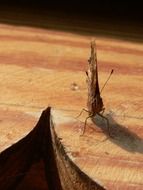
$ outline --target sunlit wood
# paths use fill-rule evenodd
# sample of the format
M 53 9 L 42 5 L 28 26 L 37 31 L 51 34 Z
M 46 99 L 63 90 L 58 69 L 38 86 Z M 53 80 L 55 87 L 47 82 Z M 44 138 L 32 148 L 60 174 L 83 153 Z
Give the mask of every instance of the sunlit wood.
M 143 102 L 142 98 L 143 94 L 143 47 L 142 43 L 134 41 L 126 40 L 119 35 L 118 39 L 115 37 L 103 35 L 97 35 L 93 32 L 86 35 L 74 32 L 67 31 L 67 32 L 62 31 L 14 25 L 10 24 L 0 24 L 0 86 L 1 90 L 0 97 L 0 151 L 1 151 L 12 145 L 31 131 L 38 120 L 41 111 L 50 105 L 52 108 L 52 116 L 54 124 L 54 129 L 62 144 L 65 148 L 67 154 L 80 169 L 97 182 L 110 190 L 123 189 L 129 190 L 136 189 L 141 190 L 143 187 L 143 155 L 143 130 L 142 126 L 143 120 Z M 96 118 L 96 124 L 88 123 L 86 129 L 85 133 L 82 137 L 80 136 L 84 121 L 87 115 L 84 113 L 77 119 L 75 119 L 82 109 L 86 108 L 87 100 L 87 88 L 85 70 L 87 70 L 87 61 L 90 54 L 90 43 L 94 38 L 96 41 L 97 49 L 99 80 L 100 85 L 102 88 L 112 68 L 115 72 L 102 93 L 105 107 L 105 114 L 109 119 L 114 138 L 107 138 L 106 124 L 98 118 Z

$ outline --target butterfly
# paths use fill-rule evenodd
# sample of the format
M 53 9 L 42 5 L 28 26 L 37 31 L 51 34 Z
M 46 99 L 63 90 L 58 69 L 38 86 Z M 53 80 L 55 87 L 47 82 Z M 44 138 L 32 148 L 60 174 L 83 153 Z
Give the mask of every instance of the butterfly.
M 89 113 L 88 117 L 85 120 L 84 128 L 83 130 L 83 134 L 84 134 L 87 122 L 88 119 L 91 118 L 96 117 L 94 116 L 98 115 L 106 120 L 109 133 L 110 136 L 110 130 L 108 118 L 106 118 L 103 114 L 105 110 L 104 103 L 103 105 L 103 100 L 101 96 L 101 92 L 109 79 L 113 72 L 113 69 L 112 69 L 110 74 L 101 91 L 100 90 L 98 76 L 98 66 L 97 62 L 96 45 L 94 40 L 92 43 L 91 41 L 91 55 L 88 61 L 88 71 L 86 71 L 87 79 L 88 91 L 88 95 L 87 106 L 88 110 L 84 109 L 83 110 Z

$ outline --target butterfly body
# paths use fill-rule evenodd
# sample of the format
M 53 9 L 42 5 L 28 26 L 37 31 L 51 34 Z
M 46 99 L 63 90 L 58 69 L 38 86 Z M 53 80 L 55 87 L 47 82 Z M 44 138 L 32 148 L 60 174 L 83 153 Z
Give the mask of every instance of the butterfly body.
M 106 120 L 109 134 L 109 136 L 111 136 L 110 131 L 109 123 L 108 118 L 106 118 L 103 114 L 104 110 L 105 110 L 99 86 L 98 75 L 98 67 L 97 62 L 96 49 L 96 45 L 94 41 L 92 42 L 91 43 L 91 55 L 88 61 L 89 65 L 88 71 L 86 71 L 87 78 L 88 92 L 88 96 L 87 105 L 88 111 L 87 109 L 83 109 L 79 115 L 78 117 L 81 115 L 82 111 L 85 111 L 89 113 L 89 115 L 85 120 L 84 128 L 82 134 L 83 135 L 85 131 L 86 125 L 88 119 L 91 118 L 96 117 L 94 116 L 98 115 L 104 119 Z M 103 86 L 101 90 L 102 91 L 105 86 L 110 78 L 113 72 L 113 68 L 107 80 Z

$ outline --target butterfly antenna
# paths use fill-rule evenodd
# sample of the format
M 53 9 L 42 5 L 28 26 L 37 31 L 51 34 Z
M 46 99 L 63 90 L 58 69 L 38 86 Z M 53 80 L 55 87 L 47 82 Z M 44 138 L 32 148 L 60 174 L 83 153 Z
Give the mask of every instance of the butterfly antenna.
M 113 73 L 114 70 L 112 69 L 110 74 L 103 86 L 100 93 L 101 93 L 106 85 L 110 78 Z

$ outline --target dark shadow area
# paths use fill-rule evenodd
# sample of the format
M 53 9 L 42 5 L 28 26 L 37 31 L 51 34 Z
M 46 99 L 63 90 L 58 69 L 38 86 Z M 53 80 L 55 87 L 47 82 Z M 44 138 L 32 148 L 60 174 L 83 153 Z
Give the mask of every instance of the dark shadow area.
M 51 1 L 45 0 L 41 1 L 27 0 L 16 0 L 11 2 L 9 1 L 5 1 L 1 2 L 0 11 L 0 23 L 2 23 L 20 26 L 28 26 L 48 29 L 55 30 L 66 31 L 78 34 L 88 35 L 107 36 L 115 38 L 133 41 L 143 42 L 143 26 L 142 22 L 143 18 L 142 11 L 142 7 L 139 3 L 135 2 L 122 2 L 107 0 L 109 1 L 74 1 Z
M 39 185 L 41 190 L 60 190 L 62 189 L 56 162 L 54 151 L 52 143 L 52 139 L 50 129 L 50 107 L 43 111 L 39 120 L 37 124 L 30 133 L 19 141 L 0 153 L 0 190 L 10 190 L 23 189 L 25 187 L 30 190 L 35 189 L 35 190 L 40 188 L 36 187 Z M 37 173 L 42 174 L 37 182 L 37 175 L 35 175 L 36 171 L 33 171 L 37 169 Z M 24 187 L 23 186 L 24 183 Z
M 45 168 L 43 160 L 41 158 L 41 160 L 35 163 L 33 163 L 29 171 L 28 171 L 23 179 L 16 189 L 17 190 L 27 190 L 25 189 L 30 190 L 48 190 L 48 187 L 45 175 Z
M 135 1 L 122 1 L 124 2 L 117 0 L 118 1 L 110 0 L 100 0 L 102 1 L 96 0 L 92 1 L 90 0 L 86 1 L 76 0 L 69 1 L 65 0 L 57 1 L 59 0 L 48 1 L 50 0 L 41 0 L 43 1 L 37 0 L 12 0 L 14 1 L 6 0 L 2 0 L 0 5 L 4 5 L 8 7 L 11 6 L 15 6 L 25 8 L 29 8 L 32 10 L 36 9 L 39 10 L 45 11 L 49 10 L 53 10 L 59 12 L 59 11 L 71 14 L 72 13 L 78 15 L 83 15 L 91 17 L 100 16 L 117 19 L 127 20 L 142 21 L 143 15 L 142 10 L 142 6 L 141 2 L 137 0 Z
M 110 126 L 110 131 L 113 137 L 109 137 L 110 142 L 111 141 L 122 148 L 130 152 L 138 152 L 143 154 L 143 139 L 141 138 L 136 134 L 132 132 L 124 126 L 119 124 L 115 120 L 112 116 L 111 114 L 106 114 L 105 117 L 108 118 Z M 96 117 L 92 119 L 95 124 L 102 129 L 103 132 L 108 136 L 109 136 L 107 128 L 107 124 L 106 120 L 100 117 L 101 116 L 96 116 Z

